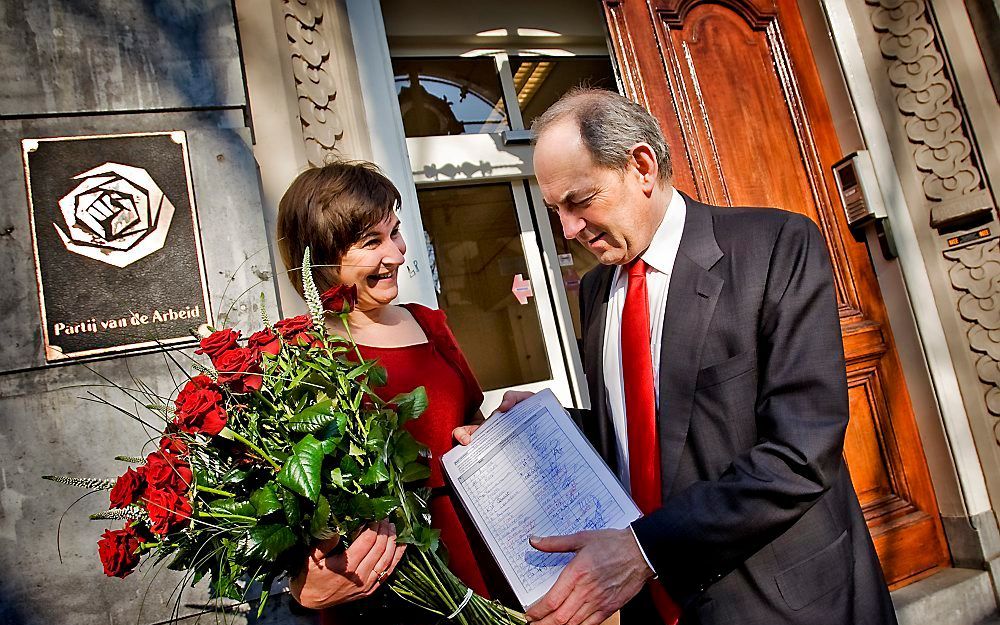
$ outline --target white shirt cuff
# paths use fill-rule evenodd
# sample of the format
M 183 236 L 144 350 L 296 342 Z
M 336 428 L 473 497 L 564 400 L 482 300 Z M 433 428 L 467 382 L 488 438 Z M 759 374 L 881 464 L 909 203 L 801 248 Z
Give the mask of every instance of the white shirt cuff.
M 637 546 L 645 562 L 651 571 L 653 571 L 654 575 L 653 579 L 657 579 L 658 575 L 654 567 L 636 536 L 634 530 L 630 523 L 629 527 Z

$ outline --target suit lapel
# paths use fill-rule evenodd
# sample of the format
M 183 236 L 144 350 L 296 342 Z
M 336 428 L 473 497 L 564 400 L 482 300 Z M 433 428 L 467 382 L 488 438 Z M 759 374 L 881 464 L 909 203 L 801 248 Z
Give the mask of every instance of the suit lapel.
M 658 423 L 661 445 L 660 454 L 664 500 L 670 494 L 683 450 L 691 418 L 696 380 L 701 363 L 702 348 L 724 281 L 709 271 L 723 255 L 715 239 L 711 210 L 708 206 L 695 201 L 685 195 L 686 209 L 685 224 L 680 246 L 670 278 L 661 342 Z
M 615 270 L 615 266 L 599 266 L 592 271 L 600 271 L 590 304 L 593 308 L 589 318 L 589 324 L 585 331 L 583 352 L 585 357 L 584 367 L 588 374 L 588 384 L 592 403 L 591 408 L 596 428 L 592 433 L 591 439 L 599 444 L 597 448 L 614 473 L 618 471 L 617 462 L 616 443 L 613 426 L 607 407 L 607 399 L 603 373 L 603 356 L 609 297 Z

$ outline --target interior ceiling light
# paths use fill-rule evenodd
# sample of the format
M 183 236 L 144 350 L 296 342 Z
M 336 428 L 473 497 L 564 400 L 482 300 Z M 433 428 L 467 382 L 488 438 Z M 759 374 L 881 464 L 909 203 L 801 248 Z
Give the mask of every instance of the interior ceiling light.
M 495 29 L 482 31 L 476 34 L 477 37 L 503 37 L 508 35 L 508 30 L 504 28 Z M 521 29 L 518 29 L 518 34 L 520 35 Z
M 477 57 L 498 54 L 504 51 L 503 49 L 487 49 L 480 48 L 476 49 L 473 49 L 460 54 L 459 56 L 463 58 Z
M 523 37 L 557 37 L 562 36 L 561 33 L 545 29 L 529 28 L 516 28 L 516 35 Z
M 523 49 L 518 51 L 518 55 L 525 56 L 550 56 L 571 57 L 576 56 L 576 54 L 567 50 L 555 48 L 549 49 Z

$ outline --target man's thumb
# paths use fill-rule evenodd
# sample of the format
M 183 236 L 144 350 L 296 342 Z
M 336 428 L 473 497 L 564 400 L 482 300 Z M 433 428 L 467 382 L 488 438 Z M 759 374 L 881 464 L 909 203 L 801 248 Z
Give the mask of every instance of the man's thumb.
M 569 534 L 545 537 L 533 536 L 529 538 L 530 545 L 539 551 L 556 553 L 563 552 L 574 552 L 581 548 L 583 545 L 578 534 Z

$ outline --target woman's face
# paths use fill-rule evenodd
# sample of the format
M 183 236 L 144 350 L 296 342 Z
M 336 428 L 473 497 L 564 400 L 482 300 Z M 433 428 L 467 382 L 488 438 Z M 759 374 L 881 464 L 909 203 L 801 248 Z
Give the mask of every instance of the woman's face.
M 368 310 L 389 304 L 398 294 L 397 272 L 400 266 L 404 263 L 406 247 L 399 231 L 399 219 L 392 213 L 388 218 L 366 231 L 358 241 L 347 250 L 340 262 L 339 276 L 341 284 L 356 285 L 358 294 L 357 309 Z

